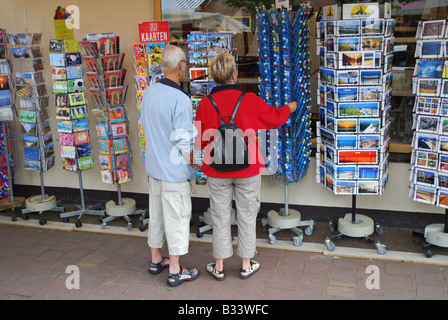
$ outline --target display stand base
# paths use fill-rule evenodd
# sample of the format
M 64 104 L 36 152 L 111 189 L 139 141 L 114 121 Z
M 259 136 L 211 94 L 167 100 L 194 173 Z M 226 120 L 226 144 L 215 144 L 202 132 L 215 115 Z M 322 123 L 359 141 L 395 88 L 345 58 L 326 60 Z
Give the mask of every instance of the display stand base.
M 38 195 L 32 196 L 26 199 L 25 204 L 26 208 L 22 210 L 22 219 L 27 220 L 29 219 L 29 213 L 38 212 L 39 216 L 39 224 L 44 226 L 47 222 L 45 218 L 43 218 L 43 213 L 47 211 L 53 211 L 64 212 L 66 208 L 57 206 L 58 204 L 55 196 L 48 196 L 46 193 L 44 199 L 42 195 Z
M 103 206 L 101 205 L 103 204 L 99 203 L 94 205 L 87 208 L 86 209 L 84 205 L 78 206 L 80 205 L 75 205 L 75 211 L 64 213 L 60 215 L 60 218 L 64 220 L 65 223 L 69 222 L 68 219 L 69 217 L 78 216 L 77 221 L 74 225 L 78 228 L 82 228 L 82 223 L 81 219 L 86 215 L 91 215 L 103 217 L 105 216 L 105 214 L 104 210 L 95 210 Z
M 120 217 L 127 221 L 127 228 L 129 231 L 132 230 L 132 220 L 128 217 L 131 215 L 140 215 L 140 220 L 142 224 L 146 214 L 146 210 L 136 210 L 136 203 L 134 199 L 128 198 L 121 198 L 121 205 L 117 204 L 115 201 L 111 200 L 106 203 L 106 212 L 109 217 L 100 220 L 101 224 L 100 226 L 102 230 L 106 227 L 106 223 L 116 219 Z M 139 229 L 142 231 L 142 228 Z
M 202 237 L 204 232 L 213 229 L 213 220 L 210 212 L 210 208 L 208 208 L 204 213 L 202 217 L 199 217 L 199 223 L 198 230 L 196 234 L 198 238 Z M 231 215 L 231 225 L 237 225 L 236 217 L 236 213 L 234 208 L 232 208 Z
M 11 220 L 13 221 L 17 221 L 16 210 L 18 208 L 24 205 L 26 198 L 22 197 L 15 197 L 13 201 L 10 200 L 12 199 L 7 198 L 0 200 L 0 211 L 8 210 L 12 210 Z
M 429 244 L 423 245 L 423 250 L 427 258 L 432 258 L 433 254 L 431 250 L 434 246 L 448 248 L 448 233 L 445 232 L 445 224 L 431 224 L 426 226 L 423 234 L 417 232 L 413 232 L 414 244 L 421 244 L 421 239 L 424 238 Z
M 314 226 L 314 221 L 310 220 L 302 221 L 300 212 L 296 210 L 292 209 L 280 208 L 279 212 L 274 210 L 270 210 L 267 215 L 267 219 L 262 219 L 262 225 L 263 231 L 268 233 L 269 241 L 272 245 L 276 242 L 276 238 L 274 235 L 274 233 L 287 229 L 298 235 L 293 238 L 293 242 L 295 246 L 301 246 L 303 241 L 303 234 L 302 230 L 297 227 L 308 226 L 305 230 L 305 235 L 312 235 Z M 271 226 L 271 228 L 267 229 L 267 225 Z
M 334 251 L 335 247 L 333 241 L 339 240 L 345 237 L 363 238 L 363 240 L 369 243 L 375 243 L 375 245 L 379 254 L 385 254 L 387 250 L 385 245 L 380 243 L 380 242 L 370 238 L 369 236 L 375 232 L 379 236 L 383 236 L 383 231 L 379 224 L 374 222 L 370 217 L 363 215 L 359 214 L 353 215 L 353 213 L 347 213 L 343 218 L 338 218 L 337 228 L 340 234 L 332 237 L 326 237 L 325 244 L 328 251 Z M 333 233 L 334 231 L 335 223 L 330 220 L 329 225 L 330 232 Z

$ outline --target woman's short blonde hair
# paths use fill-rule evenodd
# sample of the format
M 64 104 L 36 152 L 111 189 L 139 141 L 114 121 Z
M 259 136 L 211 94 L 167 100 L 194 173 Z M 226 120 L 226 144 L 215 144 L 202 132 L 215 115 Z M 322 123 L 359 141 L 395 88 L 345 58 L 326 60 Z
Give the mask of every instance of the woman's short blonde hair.
M 213 79 L 217 85 L 223 85 L 227 84 L 231 81 L 232 73 L 235 71 L 236 67 L 235 59 L 233 55 L 226 53 L 220 53 L 212 59 L 210 65 L 210 69 L 211 75 Z

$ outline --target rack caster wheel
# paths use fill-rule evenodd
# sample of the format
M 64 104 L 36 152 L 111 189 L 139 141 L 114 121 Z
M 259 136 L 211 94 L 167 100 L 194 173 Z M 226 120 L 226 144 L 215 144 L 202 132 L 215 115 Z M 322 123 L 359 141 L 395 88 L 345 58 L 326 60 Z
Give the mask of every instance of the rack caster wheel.
M 132 223 L 128 223 L 127 226 L 128 231 L 131 231 L 133 227 L 132 228 Z
M 420 245 L 421 243 L 421 239 L 416 237 L 414 237 L 413 240 L 414 245 Z
M 334 243 L 328 238 L 325 241 L 325 245 L 328 251 L 332 252 L 333 250 L 334 252 L 335 247 Z
M 294 246 L 298 247 L 302 245 L 302 238 L 300 237 L 293 237 L 293 242 Z
M 197 231 L 196 235 L 198 238 L 202 238 L 203 237 L 203 233 L 202 233 L 199 231 Z
M 146 231 L 146 226 L 141 226 L 140 225 L 139 230 L 142 232 Z
M 81 228 L 82 227 L 82 223 L 79 219 L 75 224 L 75 225 L 77 228 Z
M 41 225 L 45 225 L 47 223 L 46 219 L 42 219 L 44 218 L 40 219 L 39 220 L 39 224 Z
M 29 219 L 29 215 L 28 214 L 24 214 L 23 216 L 22 214 L 22 219 L 24 220 L 28 220 Z
M 384 232 L 382 228 L 379 224 L 376 224 L 375 227 L 375 233 L 379 236 L 383 236 L 384 234 Z
M 432 251 L 429 249 L 427 249 L 424 251 L 426 258 L 431 258 L 433 255 Z
M 269 235 L 269 240 L 270 244 L 275 244 L 276 242 L 276 237 L 273 235 Z
M 15 222 L 16 220 L 17 222 L 17 217 L 16 216 L 12 216 L 11 219 L 11 221 Z
M 330 220 L 329 223 L 329 225 L 328 225 L 330 233 L 334 233 L 335 229 L 335 226 L 332 220 Z
M 304 231 L 305 235 L 309 236 L 312 235 L 313 231 L 313 226 L 308 226 Z
M 106 225 L 105 223 L 101 223 L 100 227 L 103 231 L 105 229 Z
M 64 222 L 62 223 L 69 223 L 69 218 L 65 218 L 61 220 Z
M 387 252 L 387 250 L 386 245 L 382 244 L 378 242 L 374 245 L 376 245 L 378 254 L 383 255 Z

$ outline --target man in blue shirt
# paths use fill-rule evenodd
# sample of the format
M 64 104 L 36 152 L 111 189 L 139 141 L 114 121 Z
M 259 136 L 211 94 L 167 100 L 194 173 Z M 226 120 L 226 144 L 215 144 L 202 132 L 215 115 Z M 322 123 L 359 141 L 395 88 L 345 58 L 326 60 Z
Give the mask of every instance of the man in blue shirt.
M 151 250 L 151 259 L 148 272 L 152 274 L 159 274 L 164 268 L 169 268 L 167 283 L 173 287 L 180 285 L 185 281 L 195 280 L 199 275 L 199 269 L 184 268 L 179 264 L 180 256 L 188 253 L 191 211 L 191 189 L 190 181 L 195 177 L 195 171 L 192 165 L 192 153 L 194 140 L 197 133 L 192 120 L 192 106 L 190 98 L 180 87 L 180 82 L 185 74 L 187 63 L 186 55 L 182 49 L 169 44 L 162 53 L 162 68 L 165 78 L 147 88 L 142 99 L 140 123 L 145 133 L 146 145 L 145 167 L 149 177 L 149 211 L 148 244 Z M 166 237 L 168 247 L 169 257 L 162 257 L 161 250 Z

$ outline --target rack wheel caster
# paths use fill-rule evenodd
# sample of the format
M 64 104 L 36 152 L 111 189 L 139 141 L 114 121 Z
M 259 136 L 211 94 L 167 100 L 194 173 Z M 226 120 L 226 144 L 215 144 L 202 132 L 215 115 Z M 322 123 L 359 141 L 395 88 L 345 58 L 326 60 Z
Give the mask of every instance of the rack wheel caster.
M 46 219 L 41 218 L 40 220 L 39 218 L 39 224 L 41 225 L 45 225 L 47 223 Z
M 103 231 L 105 229 L 106 225 L 106 223 L 101 223 L 100 227 Z
M 335 226 L 332 220 L 330 220 L 329 223 L 329 225 L 328 225 L 330 233 L 334 233 L 335 229 Z
M 293 242 L 294 246 L 298 247 L 302 245 L 302 238 L 300 237 L 293 237 Z
M 15 222 L 16 220 L 17 222 L 17 217 L 16 216 L 12 216 L 11 219 L 11 221 Z
M 276 237 L 273 235 L 269 235 L 269 240 L 270 244 L 275 244 L 276 242 Z
M 415 237 L 414 236 L 413 241 L 414 245 L 420 245 L 422 242 L 421 238 Z
M 28 214 L 24 214 L 23 216 L 22 214 L 22 219 L 24 220 L 28 220 L 29 219 L 29 215 Z
M 79 219 L 75 224 L 75 225 L 77 228 L 81 228 L 82 227 L 82 223 Z
M 375 245 L 376 245 L 378 254 L 383 255 L 387 252 L 387 250 L 386 245 L 382 244 L 378 242 L 376 242 Z
M 203 233 L 199 231 L 198 230 L 196 234 L 197 238 L 202 238 L 203 237 Z
M 384 234 L 384 232 L 381 226 L 377 223 L 376 225 L 375 223 L 375 233 L 379 236 L 383 236 Z
M 132 228 L 132 223 L 128 223 L 127 226 L 128 231 L 131 231 L 133 227 Z
M 333 250 L 334 252 L 335 247 L 334 243 L 328 238 L 325 241 L 325 245 L 328 251 L 332 252 Z
M 146 231 L 146 226 L 141 226 L 140 225 L 139 230 L 142 232 Z
M 69 218 L 65 218 L 61 220 L 64 222 L 62 223 L 69 223 Z
M 312 235 L 313 231 L 313 226 L 308 226 L 304 231 L 305 235 L 309 236 Z

